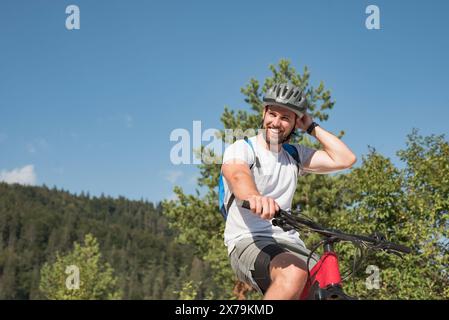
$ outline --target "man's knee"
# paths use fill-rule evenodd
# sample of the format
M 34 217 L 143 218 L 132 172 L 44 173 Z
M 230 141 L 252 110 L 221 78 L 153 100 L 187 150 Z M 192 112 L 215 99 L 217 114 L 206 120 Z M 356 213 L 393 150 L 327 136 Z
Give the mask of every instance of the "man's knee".
M 307 280 L 307 274 L 304 263 L 294 255 L 290 253 L 284 253 L 275 257 L 272 261 L 270 265 L 270 274 L 272 282 L 278 285 L 283 287 L 287 290 L 292 291 L 301 291 L 304 287 Z
M 277 272 L 272 278 L 272 282 L 282 283 L 283 284 L 287 287 L 294 287 L 292 288 L 301 287 L 301 288 L 304 286 L 307 279 L 307 272 L 295 266 L 290 266 Z

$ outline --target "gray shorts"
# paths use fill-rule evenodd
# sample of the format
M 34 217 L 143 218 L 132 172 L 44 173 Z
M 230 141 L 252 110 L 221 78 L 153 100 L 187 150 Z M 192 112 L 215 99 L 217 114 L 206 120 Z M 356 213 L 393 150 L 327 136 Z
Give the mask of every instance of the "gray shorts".
M 271 283 L 269 268 L 271 260 L 277 255 L 284 252 L 291 252 L 306 264 L 311 251 L 301 245 L 284 240 L 276 239 L 269 237 L 256 236 L 252 238 L 245 238 L 236 243 L 235 247 L 231 252 L 229 256 L 231 267 L 239 280 L 250 285 L 263 295 Z M 319 255 L 313 254 L 309 262 L 309 269 L 313 268 L 319 259 Z

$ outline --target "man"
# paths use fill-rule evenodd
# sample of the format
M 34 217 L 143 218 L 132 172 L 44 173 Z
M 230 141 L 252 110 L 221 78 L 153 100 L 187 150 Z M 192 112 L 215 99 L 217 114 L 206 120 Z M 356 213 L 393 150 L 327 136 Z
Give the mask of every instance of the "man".
M 298 299 L 305 285 L 307 278 L 307 256 L 309 252 L 296 231 L 285 232 L 281 228 L 273 226 L 270 221 L 279 209 L 290 210 L 298 176 L 302 173 L 328 173 L 350 168 L 356 161 L 356 156 L 341 140 L 315 123 L 306 112 L 307 104 L 304 94 L 300 89 L 290 84 L 277 84 L 268 90 L 264 98 L 263 124 L 261 132 L 247 140 L 238 140 L 226 149 L 223 158 L 222 173 L 224 178 L 225 198 L 229 208 L 225 228 L 225 243 L 228 248 L 232 268 L 240 280 L 249 284 L 264 295 L 264 299 Z M 297 144 L 293 145 L 297 151 L 299 163 L 282 147 L 287 142 L 296 128 L 306 131 L 321 143 L 323 150 L 316 150 Z M 250 202 L 251 210 L 244 209 L 237 204 L 244 199 Z

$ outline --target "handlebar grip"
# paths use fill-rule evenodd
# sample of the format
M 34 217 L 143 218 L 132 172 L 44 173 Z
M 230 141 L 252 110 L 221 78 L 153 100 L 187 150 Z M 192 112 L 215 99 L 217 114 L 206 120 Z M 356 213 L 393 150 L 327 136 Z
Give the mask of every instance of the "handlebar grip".
M 408 247 L 404 246 L 405 245 L 395 244 L 390 242 L 390 243 L 387 244 L 388 249 L 394 250 L 400 252 L 407 254 L 410 254 L 412 250 Z
M 250 203 L 249 201 L 245 200 L 241 201 L 241 202 L 240 206 L 246 209 L 251 210 Z M 283 211 L 281 208 L 280 210 L 276 212 L 274 218 L 275 218 L 279 217 L 281 212 L 283 212 Z
M 250 202 L 246 200 L 243 201 L 241 206 L 246 209 L 250 210 L 251 209 L 250 206 Z

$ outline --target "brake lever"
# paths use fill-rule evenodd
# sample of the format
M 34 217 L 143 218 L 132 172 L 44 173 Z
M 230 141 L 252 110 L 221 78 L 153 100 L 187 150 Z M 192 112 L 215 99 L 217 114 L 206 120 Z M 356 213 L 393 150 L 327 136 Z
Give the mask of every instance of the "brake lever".
M 383 239 L 379 236 L 377 235 L 372 236 L 375 238 L 377 242 L 373 246 L 369 246 L 373 249 L 380 250 L 385 252 L 389 254 L 393 254 L 397 256 L 402 259 L 403 259 L 403 255 L 402 253 L 390 248 L 389 244 L 384 242 L 386 241 L 385 236 Z
M 272 224 L 275 226 L 277 226 L 283 229 L 283 231 L 288 231 L 293 230 L 293 227 L 287 224 L 287 222 L 285 220 L 278 216 L 277 218 L 276 215 L 274 219 L 273 217 Z

